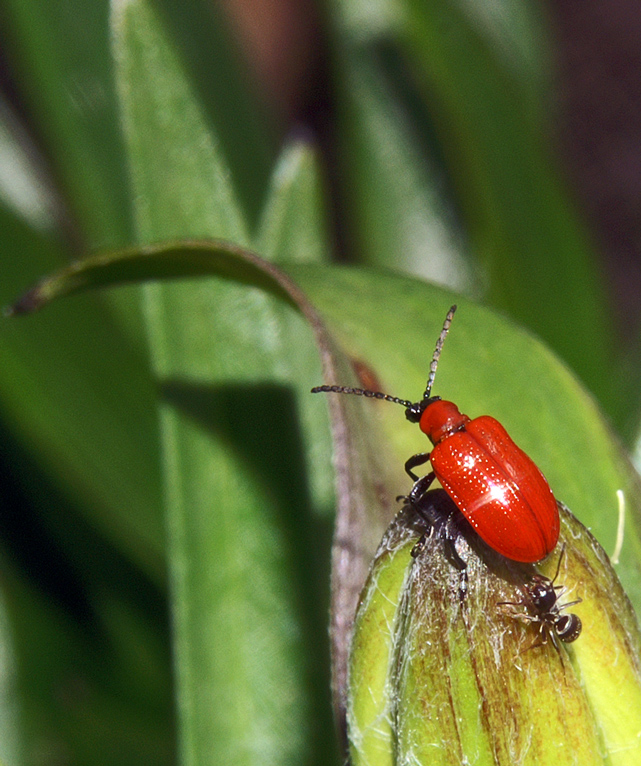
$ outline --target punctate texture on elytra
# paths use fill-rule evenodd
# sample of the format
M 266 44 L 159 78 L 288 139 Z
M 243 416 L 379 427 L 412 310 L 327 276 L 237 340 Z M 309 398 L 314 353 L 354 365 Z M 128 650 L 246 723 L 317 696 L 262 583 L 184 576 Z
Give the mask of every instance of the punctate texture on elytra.
M 432 450 L 430 458 L 436 477 L 477 532 L 491 548 L 510 559 L 528 563 L 540 561 L 554 549 L 559 537 L 559 516 L 555 498 L 544 476 L 528 455 L 515 444 L 501 424 L 490 416 L 481 416 L 468 421 L 463 428 L 437 443 Z

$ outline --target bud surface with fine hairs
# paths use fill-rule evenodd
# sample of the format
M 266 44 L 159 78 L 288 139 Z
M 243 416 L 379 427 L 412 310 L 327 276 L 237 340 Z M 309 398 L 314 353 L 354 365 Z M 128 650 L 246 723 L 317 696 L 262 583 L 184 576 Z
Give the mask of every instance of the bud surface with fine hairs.
M 539 566 L 511 562 L 489 549 L 456 514 L 452 502 L 442 490 L 434 490 L 427 501 L 435 524 L 416 546 L 426 527 L 410 505 L 404 507 L 386 533 L 376 555 L 357 610 L 350 661 L 347 716 L 351 766 L 458 766 L 462 764 L 505 766 L 635 766 L 641 763 L 641 640 L 635 615 L 602 548 L 561 503 L 561 538 L 556 550 Z M 549 602 L 545 608 L 533 598 L 537 584 Z

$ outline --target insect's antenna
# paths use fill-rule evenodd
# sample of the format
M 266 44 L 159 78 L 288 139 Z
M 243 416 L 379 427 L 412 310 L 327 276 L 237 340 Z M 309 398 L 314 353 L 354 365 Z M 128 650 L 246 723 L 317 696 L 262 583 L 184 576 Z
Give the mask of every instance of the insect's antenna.
M 453 316 L 458 306 L 454 305 L 453 304 L 447 314 L 440 335 L 437 341 L 433 356 L 430 365 L 428 378 L 425 392 L 423 398 L 426 399 L 430 398 L 432 387 L 434 380 L 439 359 L 443 345 L 451 324 Z
M 343 386 L 331 385 L 324 385 L 311 388 L 311 393 L 320 393 L 318 392 L 353 394 L 370 398 L 380 399 L 399 404 L 407 408 L 412 406 L 412 402 L 388 395 L 381 392 L 377 392 L 365 389 L 355 388 Z

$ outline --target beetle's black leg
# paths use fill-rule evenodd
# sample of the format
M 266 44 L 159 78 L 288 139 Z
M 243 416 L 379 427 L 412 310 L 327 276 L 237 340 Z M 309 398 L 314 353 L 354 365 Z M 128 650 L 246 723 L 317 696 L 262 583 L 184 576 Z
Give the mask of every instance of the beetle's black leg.
M 435 474 L 432 472 L 416 480 L 408 496 L 409 502 L 416 507 L 422 497 L 427 491 L 435 479 Z M 420 509 L 417 509 L 420 514 Z
M 442 527 L 441 534 L 445 549 L 446 556 L 452 564 L 462 572 L 466 572 L 467 566 L 456 550 L 455 541 L 458 535 L 458 531 L 456 528 L 456 521 L 453 516 L 449 516 Z
M 430 527 L 424 531 L 419 539 L 413 547 L 411 551 L 411 556 L 414 558 L 418 557 L 424 550 L 428 539 L 432 533 L 432 528 Z
M 410 477 L 414 482 L 418 481 L 418 476 L 411 469 L 424 464 L 429 461 L 430 455 L 432 453 L 418 453 L 409 458 L 405 463 L 405 470 Z
M 427 529 L 412 550 L 412 554 L 415 558 L 422 552 L 429 537 L 434 529 L 444 547 L 446 557 L 451 564 L 462 572 L 466 571 L 466 564 L 459 555 L 455 544 L 460 532 L 457 526 L 458 513 L 453 501 L 448 497 L 443 489 L 428 492 L 428 488 L 435 478 L 434 473 L 430 473 L 418 480 L 405 500 L 410 503 L 414 510 L 426 523 Z

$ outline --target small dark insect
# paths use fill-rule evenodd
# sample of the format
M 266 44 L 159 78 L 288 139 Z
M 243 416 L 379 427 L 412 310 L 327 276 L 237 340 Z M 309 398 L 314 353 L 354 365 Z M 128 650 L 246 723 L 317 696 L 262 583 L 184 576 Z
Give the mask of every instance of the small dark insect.
M 561 612 L 581 602 L 581 598 L 561 604 L 559 601 L 567 589 L 564 585 L 554 585 L 558 577 L 563 556 L 565 552 L 564 547 L 560 554 L 555 575 L 552 579 L 540 574 L 535 574 L 524 587 L 526 598 L 523 602 L 499 602 L 499 605 L 507 605 L 517 607 L 525 607 L 530 611 L 526 612 L 515 613 L 514 616 L 525 621 L 538 624 L 540 637 L 529 649 L 545 644 L 549 637 L 560 655 L 560 642 L 571 643 L 579 637 L 582 629 L 581 619 L 575 614 L 565 614 Z

